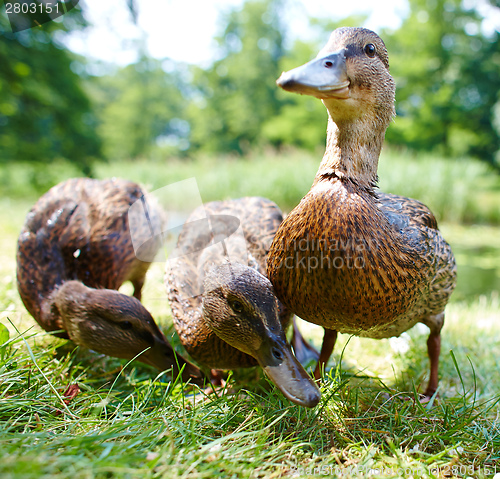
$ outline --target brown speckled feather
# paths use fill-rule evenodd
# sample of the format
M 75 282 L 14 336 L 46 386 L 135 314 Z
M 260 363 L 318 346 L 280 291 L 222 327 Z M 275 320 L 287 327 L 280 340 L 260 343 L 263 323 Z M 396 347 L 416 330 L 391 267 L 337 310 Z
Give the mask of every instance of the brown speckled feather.
M 54 187 L 41 197 L 28 214 L 18 242 L 17 263 L 17 278 L 20 295 L 27 309 L 46 331 L 63 330 L 60 319 L 50 306 L 50 293 L 64 281 L 76 279 L 93 288 L 117 289 L 129 279 L 135 287 L 134 295 L 140 299 L 140 293 L 149 264 L 137 259 L 133 249 L 127 214 L 131 205 L 143 196 L 143 192 L 137 184 L 125 180 L 115 179 L 101 181 L 84 178 L 76 178 L 64 182 Z M 134 234 L 139 241 L 148 239 L 150 234 L 148 222 L 134 224 Z M 161 214 L 151 206 L 151 221 L 157 225 L 161 222 Z M 156 249 L 159 244 L 151 244 L 151 248 Z
M 382 39 L 372 31 L 362 28 L 339 28 L 333 32 L 328 43 L 315 60 L 283 74 L 277 82 L 284 90 L 312 95 L 322 100 L 328 111 L 327 147 L 311 189 L 283 222 L 276 235 L 268 257 L 268 274 L 278 297 L 290 310 L 305 320 L 321 325 L 327 330 L 315 377 L 319 377 L 321 368 L 329 358 L 338 332 L 374 338 L 397 336 L 419 322 L 429 325 L 431 332 L 427 343 L 431 367 L 430 381 L 425 394 L 428 398 L 436 392 L 441 329 L 444 319 L 444 308 L 454 288 L 456 280 L 456 266 L 452 250 L 438 231 L 435 217 L 425 205 L 412 199 L 376 191 L 378 161 L 386 129 L 394 114 L 395 84 L 389 72 L 388 54 Z
M 256 197 L 246 197 L 239 199 L 209 203 L 196 209 L 187 220 L 179 237 L 176 250 L 171 258 L 167 262 L 165 281 L 175 326 L 182 343 L 190 355 L 201 364 L 215 369 L 232 369 L 256 365 L 255 359 L 227 344 L 208 328 L 204 322 L 201 309 L 204 275 L 212 266 L 225 263 L 228 253 L 231 260 L 253 267 L 266 276 L 266 259 L 274 235 L 282 220 L 282 213 L 275 204 L 267 199 Z M 288 325 L 291 315 L 280 305 L 280 319 L 285 329 Z
M 297 315 L 309 321 L 341 332 L 376 338 L 399 335 L 419 321 L 426 322 L 428 317 L 441 313 L 453 289 L 456 277 L 454 256 L 437 229 L 426 225 L 435 225 L 435 217 L 420 202 L 393 195 L 380 195 L 379 205 L 373 195 L 356 189 L 350 182 L 337 180 L 326 185 L 319 183 L 307 194 L 296 209 L 292 211 L 277 234 L 273 246 L 274 253 L 269 262 L 270 274 L 278 296 Z
M 415 250 L 412 246 L 427 243 L 421 232 L 416 239 L 408 229 L 409 222 L 406 218 L 405 236 L 401 236 L 398 230 L 401 225 L 394 224 L 397 214 L 391 211 L 389 222 L 386 218 L 384 209 L 377 207 L 373 196 L 366 192 L 357 190 L 350 182 L 335 181 L 327 188 L 320 182 L 308 193 L 301 203 L 285 220 L 285 225 L 293 225 L 292 229 L 280 230 L 273 245 L 275 256 L 271 257 L 272 279 L 278 295 L 299 316 L 312 322 L 338 331 L 373 337 L 391 336 L 392 325 L 401 314 L 414 306 L 424 290 L 422 248 Z M 393 271 L 404 271 L 401 281 L 394 281 Z M 277 264 L 275 258 L 279 256 L 281 264 Z M 357 221 L 361 217 L 371 221 Z

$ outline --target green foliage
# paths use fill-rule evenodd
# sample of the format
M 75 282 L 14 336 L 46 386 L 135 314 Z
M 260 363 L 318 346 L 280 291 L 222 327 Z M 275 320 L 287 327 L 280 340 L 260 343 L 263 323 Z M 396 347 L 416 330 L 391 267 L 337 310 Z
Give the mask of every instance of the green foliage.
M 5 16 L 0 17 L 0 162 L 8 162 L 22 160 L 49 163 L 56 159 L 69 158 L 85 173 L 90 173 L 92 160 L 99 155 L 100 142 L 95 133 L 95 121 L 90 103 L 81 86 L 81 78 L 72 70 L 81 60 L 77 59 L 61 46 L 57 39 L 56 33 L 62 33 L 61 25 L 75 28 L 82 22 L 76 8 L 63 17 L 65 24 L 50 22 L 36 29 L 23 31 L 15 34 L 11 32 Z
M 458 223 L 485 223 L 500 224 L 499 192 L 500 186 L 500 179 L 492 167 L 484 162 L 468 158 L 451 159 L 430 154 L 416 154 L 409 151 L 402 151 L 395 149 L 389 149 L 383 152 L 379 165 L 380 189 L 384 191 L 418 199 L 429 206 L 439 221 Z
M 500 131 L 495 128 L 493 117 L 494 105 L 499 101 L 498 88 L 500 81 L 500 37 L 497 31 L 490 38 L 481 33 L 481 19 L 475 10 L 466 8 L 461 0 L 410 0 L 410 14 L 404 21 L 400 29 L 391 34 L 387 32 L 382 35 L 388 47 L 391 63 L 391 71 L 397 82 L 397 117 L 394 126 L 388 131 L 387 138 L 388 143 L 403 145 L 416 150 L 436 151 L 447 156 L 472 155 L 493 162 L 496 153 L 500 148 Z
M 215 153 L 247 153 L 256 148 L 292 146 L 319 153 L 325 143 L 326 112 L 318 99 L 283 92 L 274 83 L 280 73 L 304 63 L 314 57 L 333 29 L 342 25 L 362 25 L 366 18 L 358 16 L 341 19 L 309 19 L 316 36 L 306 42 L 298 39 L 290 45 L 286 41 L 290 33 L 283 14 L 290 0 L 248 0 L 241 6 L 223 14 L 217 44 L 217 60 L 209 67 L 187 66 L 168 60 L 156 61 L 143 54 L 138 62 L 99 77 L 87 77 L 85 60 L 76 58 L 64 49 L 59 39 L 64 28 L 75 28 L 82 22 L 77 9 L 64 16 L 64 23 L 48 23 L 39 28 L 16 34 L 9 33 L 5 17 L 0 18 L 0 162 L 28 161 L 43 165 L 54 160 L 67 159 L 89 174 L 92 159 L 99 156 L 101 139 L 105 157 L 114 160 L 148 157 L 164 158 L 170 155 L 187 155 L 187 151 Z M 380 32 L 389 47 L 392 72 L 397 82 L 397 118 L 386 134 L 390 144 L 450 157 L 474 156 L 493 163 L 500 154 L 500 37 L 497 31 L 488 37 L 482 32 L 479 12 L 460 0 L 410 0 L 410 13 L 398 31 Z M 35 188 L 48 183 L 42 179 Z
M 9 341 L 10 335 L 8 328 L 4 325 L 0 323 L 0 365 L 3 364 L 6 356 L 8 346 L 7 342 Z
M 186 99 L 183 93 L 182 65 L 167 61 L 162 62 L 142 55 L 139 61 L 105 76 L 92 79 L 89 83 L 89 91 L 93 99 L 99 122 L 99 131 L 103 139 L 103 147 L 106 157 L 113 160 L 120 159 L 132 159 L 157 153 L 167 154 L 179 151 L 186 148 L 189 126 L 185 119 L 185 111 Z M 169 74 L 164 68 L 170 69 Z
M 279 74 L 279 61 L 283 54 L 283 43 L 284 27 L 280 18 L 281 0 L 253 0 L 245 2 L 241 10 L 233 10 L 224 20 L 225 29 L 222 35 L 217 38 L 221 59 L 217 61 L 208 69 L 194 68 L 192 85 L 196 87 L 196 100 L 191 107 L 190 116 L 192 131 L 190 139 L 192 146 L 196 149 L 212 152 L 248 152 L 250 148 L 263 142 L 260 137 L 262 125 L 265 121 L 277 114 L 280 103 L 277 98 L 275 81 Z
M 499 105 L 498 88 L 500 81 L 500 45 L 498 33 L 488 38 L 481 31 L 481 19 L 478 13 L 458 0 L 410 0 L 410 14 L 396 32 L 382 32 L 390 53 L 392 70 L 397 82 L 397 118 L 387 135 L 388 143 L 407 147 L 417 151 L 430 151 L 450 157 L 475 156 L 492 162 L 500 149 Z M 319 41 L 296 41 L 288 52 L 283 52 L 282 40 L 288 32 L 277 16 L 266 15 L 267 24 L 261 20 L 266 7 L 277 11 L 281 3 L 270 1 L 247 1 L 241 11 L 234 10 L 224 19 L 225 31 L 218 39 L 221 58 L 207 69 L 195 68 L 193 84 L 197 85 L 197 99 L 190 108 L 191 148 L 213 152 L 234 151 L 248 151 L 249 146 L 268 144 L 275 146 L 292 145 L 312 151 L 324 146 L 326 114 L 320 102 L 314 98 L 286 93 L 275 87 L 274 82 L 279 73 L 304 63 L 314 57 L 321 45 Z M 310 19 L 323 43 L 330 32 L 341 25 L 363 25 L 364 17 L 354 17 L 333 21 Z M 269 52 L 259 49 L 258 44 L 277 45 L 273 49 L 280 54 L 274 57 Z
M 171 157 L 167 160 L 162 157 L 142 158 L 130 161 L 99 163 L 95 165 L 95 176 L 99 178 L 118 176 L 140 182 L 151 191 L 180 180 L 196 177 L 204 202 L 250 195 L 269 197 L 286 211 L 290 211 L 310 188 L 319 164 L 321 153 L 294 149 L 283 149 L 282 151 L 268 150 L 240 157 L 224 155 L 196 155 L 192 157 Z M 440 221 L 471 224 L 475 223 L 500 225 L 500 178 L 489 165 L 474 159 L 461 159 L 455 160 L 428 154 L 424 155 L 392 149 L 384 149 L 379 164 L 380 188 L 385 191 L 419 199 L 429 206 Z M 55 167 L 49 169 L 37 163 L 16 163 L 0 166 L 0 197 L 20 199 L 25 198 L 33 201 L 53 185 L 69 177 L 78 176 L 78 170 L 70 163 L 55 163 Z
M 326 109 L 321 102 L 311 96 L 301 95 L 294 95 L 276 88 L 276 96 L 282 105 L 277 114 L 266 120 L 262 127 L 262 137 L 275 146 L 291 145 L 314 151 L 325 144 L 327 117 Z M 280 60 L 280 71 L 287 71 L 311 60 L 317 54 L 317 48 L 309 43 L 296 40 L 291 51 Z
M 479 297 L 483 294 L 482 303 L 491 294 L 495 295 L 500 289 L 500 228 L 476 224 L 472 226 L 445 225 L 441 224 L 441 229 L 446 240 L 452 245 L 454 254 L 457 260 L 459 270 L 457 278 L 457 286 L 453 294 L 453 299 L 459 301 Z
M 0 187 L 1 195 L 6 197 L 15 199 L 28 198 L 34 199 L 44 193 L 51 187 L 60 182 L 72 177 L 82 176 L 81 167 L 77 163 L 59 159 L 51 161 L 49 168 L 47 163 L 39 161 L 12 161 L 4 164 L 0 164 Z

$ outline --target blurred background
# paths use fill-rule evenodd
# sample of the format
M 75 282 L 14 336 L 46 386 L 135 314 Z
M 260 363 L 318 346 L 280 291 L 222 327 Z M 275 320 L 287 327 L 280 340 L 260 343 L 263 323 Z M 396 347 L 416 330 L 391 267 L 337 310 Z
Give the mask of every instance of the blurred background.
M 12 33 L 4 5 L 0 0 L 0 398 L 0 474 L 2 478 L 53 477 L 296 477 L 296 467 L 335 472 L 337 476 L 394 477 L 404 469 L 419 477 L 491 477 L 500 460 L 500 92 L 500 0 L 82 0 L 68 14 L 34 29 Z M 139 182 L 151 191 L 194 176 L 203 201 L 250 195 L 269 197 L 288 213 L 309 190 L 325 148 L 327 113 L 320 100 L 279 91 L 275 83 L 280 73 L 314 58 L 336 26 L 365 26 L 378 32 L 387 44 L 396 90 L 397 116 L 389 127 L 379 166 L 380 189 L 419 199 L 431 208 L 458 261 L 458 284 L 447 307 L 440 363 L 440 397 L 424 405 L 408 399 L 424 384 L 429 370 L 426 350 L 427 328 L 420 324 L 397 338 L 375 340 L 339 335 L 322 406 L 309 413 L 283 403 L 280 393 L 262 396 L 255 379 L 258 371 L 235 375 L 222 395 L 203 399 L 140 368 L 87 351 L 43 333 L 21 303 L 16 282 L 16 245 L 27 211 L 53 185 L 73 176 L 120 177 Z M 178 347 L 163 282 L 165 264 L 158 259 L 149 271 L 141 299 L 174 346 Z M 299 321 L 302 333 L 320 347 L 323 328 Z M 233 385 L 249 392 L 232 395 Z M 121 291 L 131 295 L 132 287 L 126 283 Z
M 483 296 L 497 307 L 500 287 L 500 8 L 498 0 L 393 0 L 385 3 L 281 0 L 107 0 L 83 0 L 70 13 L 40 27 L 13 34 L 3 7 L 0 16 L 0 171 L 1 219 L 5 232 L 3 256 L 13 257 L 15 239 L 28 207 L 51 186 L 71 176 L 122 177 L 138 181 L 153 189 L 195 175 L 204 201 L 251 194 L 270 197 L 288 212 L 309 189 L 325 145 L 326 111 L 318 99 L 281 92 L 274 83 L 280 73 L 312 59 L 337 26 L 364 26 L 376 30 L 386 43 L 397 88 L 397 117 L 388 130 L 379 172 L 381 189 L 421 199 L 433 209 L 457 255 L 460 278 L 455 300 L 472 300 Z

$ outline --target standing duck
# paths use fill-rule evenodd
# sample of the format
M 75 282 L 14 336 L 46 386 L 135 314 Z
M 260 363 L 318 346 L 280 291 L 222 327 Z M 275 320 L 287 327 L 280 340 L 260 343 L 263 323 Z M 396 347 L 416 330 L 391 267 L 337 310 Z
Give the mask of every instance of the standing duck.
M 132 182 L 116 179 L 100 181 L 86 178 L 77 178 L 60 183 L 42 196 L 28 214 L 18 241 L 17 262 L 17 285 L 22 301 L 29 312 L 45 331 L 62 331 L 58 336 L 71 339 L 79 345 L 107 355 L 131 360 L 135 358 L 160 370 L 173 369 L 174 376 L 183 365 L 183 379 L 198 380 L 202 378 L 201 371 L 178 356 L 159 329 L 151 315 L 140 302 L 141 292 L 149 262 L 143 262 L 136 257 L 131 237 L 142 246 L 141 255 L 152 260 L 160 245 L 158 237 L 152 239 L 152 232 L 161 231 L 162 214 L 156 206 L 147 202 L 140 187 Z M 136 216 L 134 221 L 129 221 L 128 211 L 136 201 L 141 201 L 146 212 L 142 217 Z M 134 286 L 134 298 L 123 294 L 116 290 L 128 279 Z
M 380 192 L 376 189 L 378 161 L 386 129 L 394 116 L 395 84 L 389 72 L 388 54 L 382 39 L 372 31 L 362 28 L 339 28 L 333 32 L 328 42 L 315 60 L 281 75 L 277 83 L 283 90 L 314 96 L 322 100 L 329 113 L 326 151 L 310 190 L 279 227 L 268 255 L 268 274 L 278 297 L 286 307 L 303 319 L 325 327 L 325 335 L 315 375 L 319 377 L 332 352 L 338 332 L 373 338 L 386 338 L 399 335 L 421 321 L 431 329 L 427 344 L 430 361 L 430 377 L 424 395 L 429 398 L 437 391 L 440 348 L 440 333 L 444 319 L 444 309 L 456 284 L 456 265 L 452 251 L 438 230 L 435 217 L 425 205 L 412 199 Z
M 319 402 L 320 393 L 314 381 L 310 378 L 292 353 L 286 339 L 284 331 L 290 322 L 291 314 L 278 302 L 271 284 L 266 276 L 266 259 L 272 239 L 282 219 L 281 210 L 268 199 L 248 197 L 240 199 L 209 203 L 194 210 L 184 225 L 179 237 L 176 249 L 167 263 L 165 280 L 176 330 L 185 349 L 199 364 L 212 369 L 231 369 L 251 367 L 259 364 L 288 399 L 297 404 L 312 408 Z

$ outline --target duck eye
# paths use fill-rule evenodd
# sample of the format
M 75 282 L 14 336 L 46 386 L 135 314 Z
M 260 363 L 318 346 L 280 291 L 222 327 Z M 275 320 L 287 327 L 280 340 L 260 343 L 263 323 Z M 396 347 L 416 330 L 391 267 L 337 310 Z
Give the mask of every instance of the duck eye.
M 124 330 L 127 330 L 132 329 L 132 323 L 129 321 L 123 321 L 119 323 L 120 328 Z
M 375 55 L 376 49 L 374 45 L 370 43 L 364 47 L 364 49 L 365 53 L 370 57 L 374 57 Z
M 234 312 L 239 313 L 243 312 L 244 307 L 242 302 L 238 300 L 231 300 L 230 302 L 229 300 L 229 305 Z
M 283 359 L 283 353 L 279 350 L 275 348 L 273 348 L 272 353 L 276 360 L 282 361 Z

